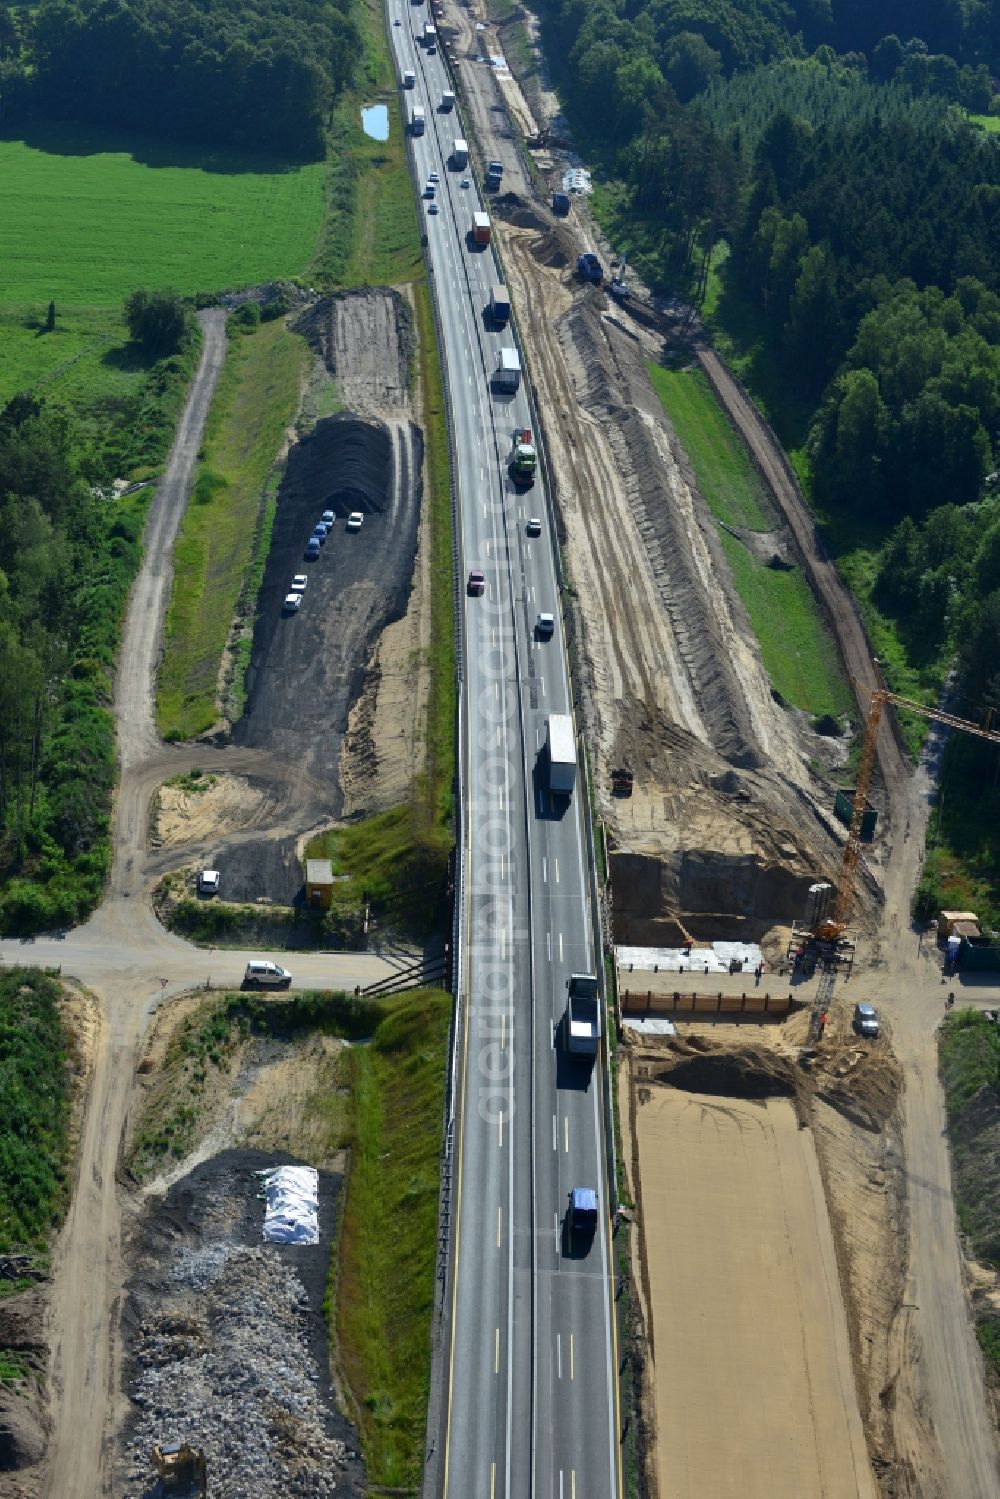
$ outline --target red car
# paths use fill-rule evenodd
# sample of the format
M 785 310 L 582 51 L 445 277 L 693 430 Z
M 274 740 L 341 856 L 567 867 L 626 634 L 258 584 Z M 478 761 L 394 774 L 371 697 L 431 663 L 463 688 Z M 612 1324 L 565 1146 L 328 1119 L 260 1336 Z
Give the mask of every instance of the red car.
M 471 570 L 468 577 L 467 591 L 470 596 L 482 596 L 485 592 L 485 576 L 482 570 Z

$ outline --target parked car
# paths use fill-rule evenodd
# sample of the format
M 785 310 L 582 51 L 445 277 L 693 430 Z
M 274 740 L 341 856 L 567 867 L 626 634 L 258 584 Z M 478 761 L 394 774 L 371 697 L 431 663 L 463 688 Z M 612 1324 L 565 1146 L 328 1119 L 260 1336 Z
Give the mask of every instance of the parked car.
M 213 895 L 218 893 L 220 886 L 220 871 L 207 869 L 201 871 L 198 877 L 198 891 L 204 895 Z
M 307 560 L 314 560 L 318 558 L 320 554 L 321 544 L 318 537 L 312 536 L 307 543 L 304 555 Z
M 349 531 L 359 531 L 362 526 L 364 517 L 362 512 L 351 512 L 348 518 L 346 529 Z
M 537 517 L 530 517 L 526 524 L 526 534 L 530 537 L 540 536 L 542 527 L 541 519 Z
M 467 590 L 468 594 L 472 596 L 482 596 L 485 592 L 485 574 L 480 570 L 471 570 L 468 575 Z
M 313 537 L 319 541 L 321 545 L 325 542 L 329 529 L 324 522 L 320 522 L 314 528 Z
M 868 1039 L 878 1039 L 880 1032 L 879 1021 L 877 1012 L 871 1004 L 862 1002 L 855 1005 L 853 1019 L 853 1029 L 859 1035 Z
M 328 509 L 322 512 L 321 521 L 330 528 L 334 526 L 336 517 L 334 510 Z
M 253 960 L 247 963 L 243 982 L 245 987 L 275 987 L 288 988 L 292 979 L 292 972 L 270 961 Z
M 285 596 L 282 607 L 284 613 L 293 613 L 298 611 L 302 601 L 302 597 L 301 593 L 293 592 Z
M 297 593 L 304 593 L 307 587 L 308 581 L 307 575 L 303 574 L 297 574 L 292 577 L 291 591 Z
M 549 638 L 553 635 L 555 626 L 554 615 L 548 612 L 542 612 L 538 614 L 535 627 L 536 636 L 540 638 Z

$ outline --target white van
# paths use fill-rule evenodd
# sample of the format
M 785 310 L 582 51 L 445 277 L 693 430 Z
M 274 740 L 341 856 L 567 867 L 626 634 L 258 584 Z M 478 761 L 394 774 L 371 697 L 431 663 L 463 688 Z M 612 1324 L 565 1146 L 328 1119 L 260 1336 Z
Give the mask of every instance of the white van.
M 250 987 L 260 986 L 282 988 L 288 988 L 293 977 L 290 971 L 270 961 L 254 960 L 247 964 L 244 977 L 244 985 Z
M 403 87 L 406 89 L 413 89 L 415 86 L 416 76 L 414 70 L 406 70 L 403 74 Z

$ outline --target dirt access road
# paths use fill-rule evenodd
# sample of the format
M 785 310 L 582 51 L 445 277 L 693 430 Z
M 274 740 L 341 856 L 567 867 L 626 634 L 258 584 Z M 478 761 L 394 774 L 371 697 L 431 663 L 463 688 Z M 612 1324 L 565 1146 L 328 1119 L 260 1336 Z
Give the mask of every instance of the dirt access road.
M 211 310 L 200 315 L 204 337 L 203 353 L 166 470 L 149 513 L 143 567 L 133 589 L 121 650 L 115 702 L 121 772 L 113 832 L 113 865 L 106 902 L 87 924 L 62 938 L 3 943 L 3 962 L 60 966 L 65 974 L 77 976 L 96 993 L 100 1011 L 89 1100 L 78 1155 L 78 1176 L 72 1204 L 54 1256 L 52 1291 L 47 1318 L 51 1438 L 45 1472 L 35 1489 L 51 1499 L 90 1499 L 110 1492 L 106 1444 L 120 1413 L 119 1322 L 123 1281 L 121 1258 L 121 1203 L 116 1178 L 117 1162 L 140 1044 L 150 1016 L 159 1001 L 214 976 L 220 983 L 237 985 L 247 953 L 206 954 L 171 936 L 157 923 L 147 902 L 146 844 L 150 795 L 166 774 L 200 766 L 248 770 L 268 759 L 260 751 L 188 749 L 166 752 L 157 737 L 153 716 L 154 676 L 171 573 L 171 548 L 190 489 L 203 425 L 225 353 L 225 313 Z M 296 962 L 296 984 L 353 987 L 391 972 L 387 963 L 369 954 L 315 954 Z

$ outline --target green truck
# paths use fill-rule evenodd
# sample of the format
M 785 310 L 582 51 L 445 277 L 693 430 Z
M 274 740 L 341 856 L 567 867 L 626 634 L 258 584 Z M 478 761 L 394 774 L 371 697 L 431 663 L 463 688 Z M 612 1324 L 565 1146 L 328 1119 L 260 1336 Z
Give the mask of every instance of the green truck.
M 520 488 L 528 488 L 534 484 L 537 465 L 537 451 L 532 439 L 531 429 L 518 429 L 515 433 L 509 469 L 514 485 Z

